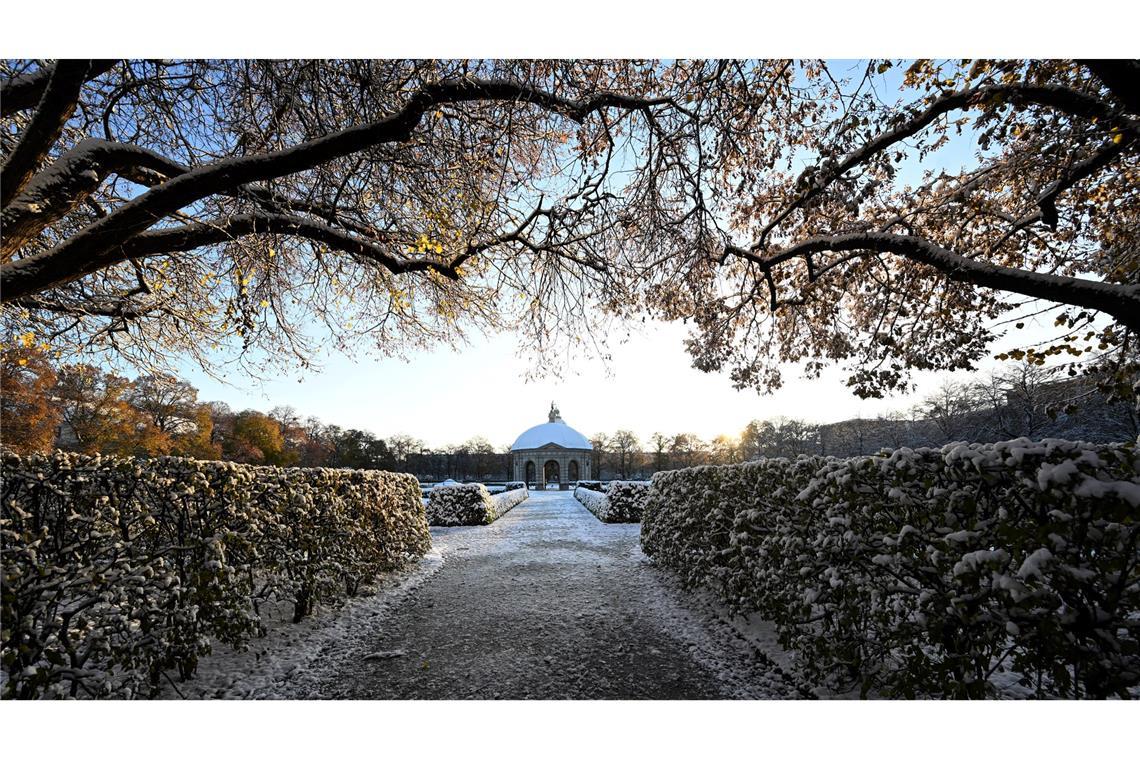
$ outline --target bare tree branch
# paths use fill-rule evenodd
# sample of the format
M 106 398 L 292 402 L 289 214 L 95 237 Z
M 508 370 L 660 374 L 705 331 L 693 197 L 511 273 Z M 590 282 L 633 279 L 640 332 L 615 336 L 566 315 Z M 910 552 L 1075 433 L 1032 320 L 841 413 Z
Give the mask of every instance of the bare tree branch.
M 780 264 L 827 251 L 863 251 L 898 255 L 935 268 L 952 280 L 1105 312 L 1134 330 L 1140 330 L 1140 286 L 1117 284 L 1006 267 L 962 256 L 922 238 L 874 232 L 860 232 L 837 235 L 812 237 L 771 255 L 760 255 L 750 250 L 731 247 L 728 254 L 748 259 L 767 273 Z
M 0 86 L 0 116 L 7 117 L 36 106 L 47 87 L 54 68 L 43 67 L 33 72 L 12 78 Z M 111 69 L 118 62 L 114 60 L 92 60 L 84 81 L 90 81 Z
M 263 154 L 224 159 L 179 175 L 126 203 L 53 248 L 3 265 L 0 269 L 0 302 L 22 298 L 70 281 L 123 258 L 115 250 L 159 220 L 196 201 L 255 182 L 291 174 L 382 143 L 407 141 L 427 110 L 444 104 L 471 101 L 507 101 L 536 105 L 579 122 L 596 111 L 612 107 L 641 110 L 671 102 L 668 98 L 640 99 L 613 93 L 601 93 L 584 100 L 569 100 L 542 90 L 508 81 L 471 79 L 427 85 L 413 95 L 399 112 L 379 121 L 346 129 L 285 149 Z
M 7 206 L 27 183 L 44 157 L 58 138 L 64 126 L 74 111 L 77 104 L 80 90 L 90 69 L 90 61 L 79 60 L 75 61 L 62 61 L 54 67 L 35 114 L 23 132 L 19 141 L 0 169 L 0 206 Z
M 188 251 L 205 246 L 226 242 L 245 235 L 273 233 L 291 235 L 308 239 L 377 263 L 394 273 L 400 273 L 433 270 L 450 279 L 457 279 L 454 265 L 438 261 L 397 257 L 390 254 L 391 244 L 359 238 L 324 223 L 295 216 L 263 212 L 255 214 L 243 214 L 220 220 L 194 223 L 140 234 L 116 250 L 114 256 L 108 255 L 89 265 L 91 272 L 122 261 L 167 253 Z
M 1088 119 L 1099 119 L 1110 125 L 1120 121 L 1112 107 L 1096 98 L 1069 88 L 1055 85 L 1037 85 L 1013 84 L 977 87 L 951 92 L 936 98 L 923 110 L 889 130 L 881 133 L 833 164 L 825 164 L 816 176 L 804 176 L 806 186 L 763 227 L 751 250 L 763 250 L 771 233 L 796 210 L 819 195 L 834 181 L 846 173 L 900 142 L 916 134 L 948 113 L 996 100 L 1053 107 L 1066 113 Z
M 77 145 L 35 176 L 20 195 L 4 208 L 2 218 L 4 234 L 0 249 L 6 260 L 37 234 L 89 199 L 109 175 L 116 174 L 143 186 L 151 187 L 192 170 L 188 167 L 156 153 L 137 146 L 95 138 L 88 138 Z M 375 235 L 375 230 L 354 224 L 338 213 L 335 207 L 312 201 L 299 201 L 249 184 L 223 194 L 253 200 L 271 211 L 304 211 L 360 234 Z M 101 218 L 107 215 L 105 211 L 97 214 Z
M 118 174 L 145 186 L 154 186 L 167 178 L 184 174 L 189 168 L 141 147 L 92 138 L 78 144 L 32 178 L 21 194 L 5 206 L 2 213 L 4 233 L 1 249 L 5 260 L 41 231 L 68 213 L 87 199 L 110 174 Z
M 1140 63 L 1136 60 L 1102 59 L 1078 60 L 1088 67 L 1126 107 L 1129 111 L 1135 114 L 1140 114 Z

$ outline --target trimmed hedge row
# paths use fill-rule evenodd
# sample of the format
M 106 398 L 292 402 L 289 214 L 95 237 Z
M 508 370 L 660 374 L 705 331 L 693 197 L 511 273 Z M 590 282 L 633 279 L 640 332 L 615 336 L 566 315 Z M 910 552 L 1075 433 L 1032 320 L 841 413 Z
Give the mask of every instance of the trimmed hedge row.
M 580 484 L 573 492 L 574 496 L 577 500 L 600 520 L 604 520 L 602 516 L 606 512 L 607 506 L 607 500 L 605 494 Z
M 239 647 L 265 631 L 258 609 L 265 603 L 291 602 L 296 621 L 308 614 L 317 602 L 334 603 L 352 594 L 380 571 L 403 567 L 430 549 L 430 537 L 416 479 L 410 475 L 364 471 L 262 467 L 176 458 L 142 459 L 58 454 L 23 458 L 5 453 L 0 478 L 0 533 L 3 550 L 3 696 L 21 698 L 94 696 L 129 697 L 150 695 L 170 668 L 189 679 L 213 640 Z
M 636 523 L 642 520 L 645 505 L 648 500 L 651 488 L 651 483 L 646 481 L 611 481 L 607 487 L 606 492 L 608 507 L 604 521 L 614 523 L 620 522 L 627 523 Z
M 635 523 L 641 521 L 644 506 L 648 498 L 651 483 L 642 481 L 612 481 L 607 487 L 604 494 L 584 485 L 580 485 L 574 492 L 575 498 L 603 522 L 612 523 Z
M 431 526 L 461 526 L 484 525 L 491 523 L 529 497 L 529 491 L 525 488 L 508 490 L 492 496 L 486 487 L 479 483 L 438 486 L 432 489 L 427 507 L 427 518 Z
M 600 481 L 594 480 L 581 480 L 577 482 L 576 489 L 581 488 L 597 492 L 604 492 L 604 486 Z
M 782 645 L 794 652 L 807 677 L 841 687 L 859 684 L 864 695 L 873 689 L 887 696 L 987 697 L 995 692 L 994 678 L 1007 671 L 1035 696 L 1083 697 L 1134 696 L 1140 677 L 1140 460 L 1135 444 L 1093 445 L 1057 440 L 1018 440 L 992 444 L 958 444 L 841 460 L 805 457 L 657 473 L 642 525 L 642 548 L 659 563 L 677 572 L 687 587 L 710 587 L 735 613 L 758 613 L 776 624 Z
M 497 519 L 516 506 L 529 498 L 529 490 L 524 487 L 523 488 L 510 489 L 502 493 L 494 495 L 492 498 L 495 510 L 495 515 L 493 519 Z

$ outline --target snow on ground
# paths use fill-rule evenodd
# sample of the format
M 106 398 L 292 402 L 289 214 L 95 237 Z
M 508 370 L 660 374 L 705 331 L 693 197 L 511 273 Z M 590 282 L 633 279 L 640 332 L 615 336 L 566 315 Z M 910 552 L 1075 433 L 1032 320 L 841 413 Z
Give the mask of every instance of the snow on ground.
M 566 492 L 539 493 L 490 526 L 432 529 L 434 544 L 445 559 L 444 570 L 421 588 L 373 639 L 370 651 L 406 651 L 406 656 L 382 660 L 365 660 L 365 649 L 330 665 L 309 691 L 294 691 L 295 696 L 374 698 L 652 698 L 801 697 L 785 675 L 775 671 L 727 627 L 692 611 L 639 550 L 639 525 L 602 525 Z

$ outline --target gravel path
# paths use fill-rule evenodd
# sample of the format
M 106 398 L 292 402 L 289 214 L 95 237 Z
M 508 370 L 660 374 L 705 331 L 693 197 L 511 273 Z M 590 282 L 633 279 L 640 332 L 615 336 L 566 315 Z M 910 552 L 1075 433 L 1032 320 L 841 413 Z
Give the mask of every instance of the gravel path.
M 291 677 L 265 693 L 247 692 L 244 696 L 392 699 L 646 698 L 663 699 L 751 698 L 793 698 L 805 696 L 773 662 L 744 642 L 731 628 L 678 592 L 669 578 L 653 567 L 639 550 L 638 525 L 604 525 L 566 492 L 537 493 L 491 526 L 432 530 L 433 543 L 442 561 L 403 594 L 341 625 L 304 668 L 292 668 Z

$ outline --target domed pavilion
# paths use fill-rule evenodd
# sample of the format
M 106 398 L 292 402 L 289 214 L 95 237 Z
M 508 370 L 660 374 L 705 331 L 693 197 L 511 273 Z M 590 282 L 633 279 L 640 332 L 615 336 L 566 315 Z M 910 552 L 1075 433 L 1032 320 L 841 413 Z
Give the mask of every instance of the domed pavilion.
M 566 490 L 571 482 L 592 479 L 592 445 L 586 437 L 563 421 L 556 405 L 552 403 L 547 422 L 530 428 L 521 434 L 511 447 L 513 480 L 526 482 L 528 487 L 546 489 L 548 484 L 557 483 L 561 490 Z

